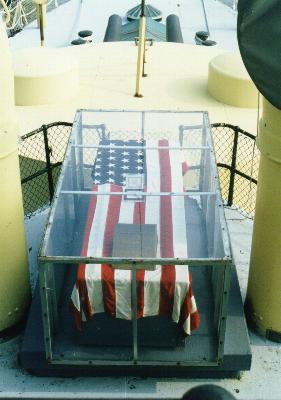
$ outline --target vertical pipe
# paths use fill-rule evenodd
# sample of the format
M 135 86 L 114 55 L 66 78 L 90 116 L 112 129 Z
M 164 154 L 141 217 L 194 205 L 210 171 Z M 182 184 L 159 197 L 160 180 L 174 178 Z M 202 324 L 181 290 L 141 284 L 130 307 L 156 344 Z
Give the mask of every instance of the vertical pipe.
M 235 181 L 236 163 L 237 156 L 238 140 L 238 132 L 237 128 L 239 127 L 235 127 L 234 134 L 233 146 L 232 155 L 232 159 L 230 173 L 229 190 L 227 206 L 232 206 L 233 202 L 233 198 Z
M 133 357 L 134 361 L 137 361 L 138 357 L 138 340 L 137 319 L 137 286 L 136 269 L 136 265 L 134 262 L 132 265 L 132 316 L 133 336 Z
M 40 35 L 40 42 L 42 48 L 44 45 L 44 34 L 43 17 L 43 8 L 42 4 L 39 4 L 39 19 Z
M 146 43 L 144 40 L 144 44 L 143 59 L 143 68 L 142 77 L 147 77 L 147 75 L 145 71 L 146 57 Z
M 0 71 L 0 87 L 1 99 L 5 100 L 1 102 L 0 113 L 0 332 L 10 328 L 21 320 L 25 316 L 30 298 L 30 293 L 28 269 L 24 223 L 24 215 L 23 210 L 20 177 L 18 153 L 18 128 L 14 105 L 14 76 L 12 68 L 12 61 L 5 26 L 0 17 L 0 52 L 1 56 Z
M 42 15 L 43 27 L 45 28 L 47 25 L 47 6 L 46 2 L 43 1 L 45 0 L 41 0 L 41 2 L 38 0 L 34 0 L 35 4 L 36 15 L 37 23 L 37 27 L 40 28 L 40 15 L 39 17 L 40 9 L 40 3 L 42 6 Z M 22 5 L 21 6 L 22 8 Z
M 52 173 L 52 169 L 50 157 L 50 150 L 48 140 L 48 135 L 47 126 L 45 125 L 42 126 L 43 130 L 44 144 L 45 148 L 46 162 L 47 173 L 48 181 L 49 193 L 50 197 L 50 201 L 52 201 L 54 193 L 54 185 Z
M 140 17 L 144 17 L 145 15 L 145 0 L 142 0 L 141 5 L 141 13 Z
M 280 132 L 281 120 L 281 111 L 276 108 L 263 97 L 263 112 L 260 122 L 259 135 L 257 140 L 257 144 L 261 152 L 258 181 L 255 216 L 253 234 L 250 267 L 245 309 L 248 321 L 261 334 L 269 339 L 281 342 L 281 221 L 281 136 Z
M 144 16 L 140 17 L 139 27 L 139 31 L 138 52 L 137 71 L 136 84 L 136 88 L 135 97 L 143 97 L 141 93 L 141 80 L 143 73 L 144 58 L 145 44 L 145 35 L 146 23 L 146 19 Z
M 207 18 L 206 10 L 204 0 L 201 0 L 203 11 L 204 17 L 206 28 L 206 30 L 209 36 L 210 36 L 210 32 Z

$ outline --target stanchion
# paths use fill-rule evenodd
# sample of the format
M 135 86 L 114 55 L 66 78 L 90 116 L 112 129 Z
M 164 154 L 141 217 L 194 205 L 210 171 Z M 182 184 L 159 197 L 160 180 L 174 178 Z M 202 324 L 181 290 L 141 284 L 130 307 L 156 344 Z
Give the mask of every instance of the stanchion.
M 135 97 L 143 97 L 141 93 L 141 78 L 145 76 L 146 76 L 144 72 L 145 56 L 145 34 L 146 28 L 145 7 L 145 1 L 143 0 L 142 3 L 142 8 L 139 26 L 139 32 L 138 51 L 137 72 Z

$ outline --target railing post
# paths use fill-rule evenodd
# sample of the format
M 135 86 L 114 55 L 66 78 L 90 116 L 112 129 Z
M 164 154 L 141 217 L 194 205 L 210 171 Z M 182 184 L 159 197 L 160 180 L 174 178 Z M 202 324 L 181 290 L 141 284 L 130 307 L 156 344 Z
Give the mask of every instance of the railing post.
M 238 136 L 239 132 L 238 131 L 238 126 L 234 127 L 234 137 L 232 155 L 231 165 L 230 174 L 230 178 L 229 187 L 228 200 L 227 204 L 228 206 L 232 206 L 233 202 L 234 188 L 235 182 L 236 164 L 237 154 L 238 140 Z
M 143 97 L 141 91 L 141 78 L 146 75 L 144 73 L 145 53 L 145 36 L 146 28 L 145 7 L 145 2 L 146 1 L 142 0 L 142 8 L 141 15 L 139 21 L 139 33 L 138 52 L 137 69 L 136 86 L 135 97 Z
M 50 197 L 50 201 L 52 201 L 54 193 L 54 185 L 52 171 L 52 167 L 50 159 L 51 150 L 50 149 L 48 141 L 48 129 L 46 125 L 42 125 L 44 141 L 45 149 L 46 161 L 46 165 L 48 181 L 48 185 Z

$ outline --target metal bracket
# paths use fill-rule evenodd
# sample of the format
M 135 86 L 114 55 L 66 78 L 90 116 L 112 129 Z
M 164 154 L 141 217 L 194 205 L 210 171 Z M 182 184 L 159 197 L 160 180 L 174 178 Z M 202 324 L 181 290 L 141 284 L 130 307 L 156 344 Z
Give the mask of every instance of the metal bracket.
M 145 38 L 145 42 L 148 42 L 151 48 L 152 45 L 153 47 L 154 39 L 152 38 Z M 136 46 L 138 46 L 139 38 L 137 37 L 135 37 L 134 40 Z

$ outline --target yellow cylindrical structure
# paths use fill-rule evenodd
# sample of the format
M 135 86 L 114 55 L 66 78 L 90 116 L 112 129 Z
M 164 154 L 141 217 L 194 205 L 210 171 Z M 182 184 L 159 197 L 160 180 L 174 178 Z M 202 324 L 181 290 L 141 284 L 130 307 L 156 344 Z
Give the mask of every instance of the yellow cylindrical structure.
M 237 51 L 236 53 L 227 53 L 219 54 L 210 61 L 208 75 L 208 91 L 210 95 L 218 101 L 235 107 L 246 108 L 257 107 L 258 101 L 258 92 L 244 65 L 240 55 Z
M 47 104 L 65 103 L 71 99 L 76 95 L 79 88 L 79 78 L 78 63 L 74 56 L 67 52 L 56 49 L 46 48 L 32 48 L 20 49 L 14 52 L 13 57 L 14 63 L 15 85 L 15 99 L 16 105 L 29 106 Z
M 14 78 L 12 68 L 12 62 L 6 32 L 2 22 L 0 19 L 0 52 L 1 56 L 0 71 L 0 91 L 1 95 L 0 106 L 0 228 L 0 332 L 1 332 L 19 322 L 25 314 L 29 303 L 30 293 L 27 258 L 24 223 L 19 167 L 18 154 L 17 124 L 15 115 L 14 102 Z
M 248 319 L 255 329 L 268 338 L 277 341 L 281 341 L 281 111 L 276 108 L 263 98 L 263 113 L 260 122 L 260 131 L 258 139 L 258 145 L 261 153 L 261 157 L 259 171 L 257 195 L 255 216 L 249 277 L 246 301 L 245 307 Z

